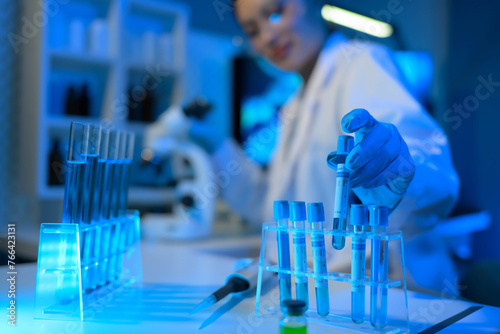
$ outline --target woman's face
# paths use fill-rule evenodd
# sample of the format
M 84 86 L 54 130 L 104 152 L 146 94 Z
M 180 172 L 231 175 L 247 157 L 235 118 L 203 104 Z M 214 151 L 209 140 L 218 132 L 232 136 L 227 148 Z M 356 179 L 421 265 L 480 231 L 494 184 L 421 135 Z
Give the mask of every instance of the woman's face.
M 320 16 L 319 6 L 311 4 L 312 0 L 237 0 L 235 6 L 236 17 L 249 38 L 253 48 L 277 66 L 285 70 L 297 72 L 309 65 L 319 52 L 325 37 L 325 30 Z

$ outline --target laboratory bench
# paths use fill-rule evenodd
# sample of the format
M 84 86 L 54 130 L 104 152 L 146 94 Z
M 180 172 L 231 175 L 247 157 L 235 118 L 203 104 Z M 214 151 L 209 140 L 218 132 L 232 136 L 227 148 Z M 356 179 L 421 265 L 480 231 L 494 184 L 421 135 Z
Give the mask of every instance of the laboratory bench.
M 234 333 L 241 334 L 264 333 L 279 333 L 279 318 L 254 318 L 256 294 L 243 297 L 227 297 L 210 308 L 191 316 L 187 315 L 198 303 L 223 284 L 226 276 L 233 271 L 233 266 L 238 258 L 255 255 L 259 251 L 261 238 L 258 234 L 248 237 L 216 238 L 194 241 L 141 240 L 141 247 L 143 270 L 143 285 L 140 289 L 132 286 L 124 289 L 130 289 L 129 293 L 106 297 L 100 308 L 96 306 L 94 319 L 89 321 L 54 321 L 33 319 L 36 275 L 36 263 L 19 264 L 16 268 L 16 327 L 9 326 L 7 317 L 3 316 L 0 325 L 0 333 L 48 333 L 73 333 L 139 333 L 143 332 L 172 333 Z M 500 330 L 500 308 L 475 304 L 465 301 L 448 299 L 409 291 L 408 298 L 411 332 L 434 333 L 439 330 L 443 333 L 491 333 Z M 309 321 L 308 333 L 323 333 L 350 332 L 341 328 Z M 4 277 L 0 282 L 0 304 L 6 315 L 9 301 L 8 297 L 9 283 Z M 337 298 L 349 298 L 350 290 L 339 291 Z M 1 266 L 0 270 L 5 278 L 9 271 L 7 266 Z M 276 293 L 277 284 L 271 286 L 269 293 Z M 134 294 L 134 289 L 140 290 L 140 294 Z M 399 297 L 405 298 L 402 289 Z M 105 316 L 99 317 L 101 311 Z M 141 300 L 135 299 L 139 295 Z

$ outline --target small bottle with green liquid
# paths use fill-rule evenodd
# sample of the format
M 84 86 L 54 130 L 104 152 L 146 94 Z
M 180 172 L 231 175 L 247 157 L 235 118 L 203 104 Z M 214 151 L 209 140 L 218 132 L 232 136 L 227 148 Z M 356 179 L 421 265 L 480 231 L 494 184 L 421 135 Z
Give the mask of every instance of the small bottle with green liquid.
M 301 300 L 284 300 L 282 306 L 285 314 L 284 318 L 280 322 L 280 334 L 307 334 L 307 320 L 304 313 L 307 309 L 306 303 Z

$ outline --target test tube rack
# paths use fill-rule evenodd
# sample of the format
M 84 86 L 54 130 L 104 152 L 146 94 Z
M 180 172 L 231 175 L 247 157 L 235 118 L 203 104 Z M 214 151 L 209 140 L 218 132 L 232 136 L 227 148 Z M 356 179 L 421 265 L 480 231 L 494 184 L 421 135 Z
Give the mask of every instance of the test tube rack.
M 310 321 L 319 322 L 358 332 L 373 333 L 409 333 L 409 325 L 407 292 L 405 274 L 403 242 L 401 231 L 391 231 L 380 233 L 365 232 L 361 234 L 329 230 L 312 230 L 308 227 L 304 230 L 278 227 L 275 223 L 265 223 L 263 224 L 256 298 L 255 317 L 282 317 L 279 294 L 277 289 L 269 291 L 267 283 L 262 280 L 264 271 L 269 271 L 278 274 L 287 274 L 292 276 L 292 297 L 296 298 L 295 286 L 294 282 L 296 277 L 308 277 L 309 305 L 308 310 L 305 314 Z M 383 281 L 372 281 L 368 273 L 363 281 L 351 279 L 351 273 L 337 272 L 328 270 L 326 274 L 316 274 L 313 269 L 312 262 L 311 238 L 312 234 L 322 234 L 325 238 L 326 253 L 333 257 L 351 259 L 351 242 L 353 237 L 366 240 L 366 250 L 370 249 L 371 241 L 378 240 L 385 243 L 389 250 L 389 272 L 388 279 Z M 387 291 L 387 325 L 380 329 L 374 328 L 370 322 L 370 308 L 371 288 L 381 288 Z M 361 285 L 365 286 L 365 321 L 359 324 L 354 323 L 351 318 L 351 284 Z M 293 265 L 293 241 L 292 234 L 297 233 L 305 233 L 308 261 L 307 270 L 303 271 L 296 270 Z M 269 265 L 268 259 L 277 259 L 277 235 L 280 231 L 288 233 L 289 237 L 291 265 L 289 269 L 281 268 L 277 265 Z M 316 311 L 315 279 L 328 279 L 330 310 L 329 315 L 322 317 Z M 331 236 L 342 236 L 346 238 L 346 244 L 343 250 L 335 250 L 331 245 Z M 343 261 L 335 261 L 335 267 L 350 268 L 350 261 L 345 261 L 344 265 L 339 264 Z M 370 261 L 366 265 L 366 273 L 370 271 Z M 397 279 L 390 279 L 395 275 Z
M 66 320 L 91 320 L 95 315 L 95 306 L 118 292 L 123 287 L 142 283 L 142 267 L 140 245 L 140 220 L 138 211 L 128 211 L 116 220 L 108 220 L 94 224 L 81 224 L 45 223 L 41 224 L 37 269 L 35 297 L 35 319 Z

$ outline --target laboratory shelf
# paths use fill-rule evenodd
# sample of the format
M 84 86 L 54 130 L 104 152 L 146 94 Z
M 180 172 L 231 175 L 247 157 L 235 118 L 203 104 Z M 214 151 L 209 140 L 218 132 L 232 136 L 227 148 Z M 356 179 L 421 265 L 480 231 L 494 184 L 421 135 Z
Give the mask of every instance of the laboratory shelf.
M 362 284 L 366 286 L 369 286 L 385 288 L 387 289 L 400 286 L 402 281 L 396 280 L 387 280 L 387 282 L 375 282 L 370 280 L 370 277 L 366 276 L 364 281 L 356 280 L 352 279 L 350 274 L 338 272 L 328 272 L 324 274 L 316 274 L 312 268 L 308 268 L 307 271 L 300 271 L 296 270 L 292 265 L 290 270 L 280 269 L 278 265 L 268 266 L 267 265 L 266 270 L 274 272 L 294 275 L 300 277 L 308 277 L 320 279 L 324 279 L 354 284 Z
M 53 50 L 50 55 L 51 64 L 53 68 L 58 68 L 84 70 L 101 70 L 110 68 L 112 66 L 114 59 L 108 56 L 95 55 L 90 53 L 78 53 L 69 51 L 59 50 Z
M 168 73 L 169 76 L 176 76 L 180 74 L 180 71 L 172 66 L 168 66 L 160 65 L 157 63 L 147 63 L 140 61 L 131 61 L 126 62 L 126 67 L 129 72 L 141 73 L 143 74 L 151 72 L 162 73 Z
M 177 17 L 179 11 L 187 11 L 186 7 L 181 4 L 162 2 L 147 0 L 132 0 L 128 2 L 129 10 L 132 13 L 155 16 L 169 17 L 173 19 Z

